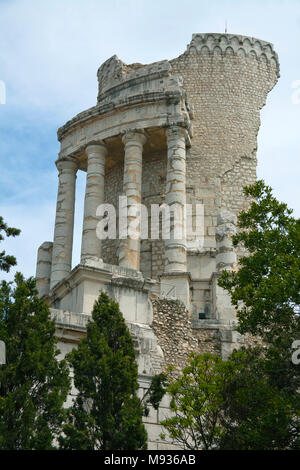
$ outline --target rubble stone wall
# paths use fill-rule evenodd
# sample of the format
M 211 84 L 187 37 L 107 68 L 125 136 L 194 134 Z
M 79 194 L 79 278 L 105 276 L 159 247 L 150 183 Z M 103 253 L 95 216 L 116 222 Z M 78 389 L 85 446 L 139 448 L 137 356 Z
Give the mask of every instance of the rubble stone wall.
M 189 315 L 183 303 L 177 300 L 161 299 L 152 297 L 153 315 L 152 329 L 157 338 L 157 341 L 163 352 L 165 362 L 163 367 L 173 366 L 178 373 L 185 366 L 189 356 L 192 352 L 197 353 L 211 353 L 220 354 L 221 346 L 220 341 L 220 337 L 218 329 L 193 329 Z

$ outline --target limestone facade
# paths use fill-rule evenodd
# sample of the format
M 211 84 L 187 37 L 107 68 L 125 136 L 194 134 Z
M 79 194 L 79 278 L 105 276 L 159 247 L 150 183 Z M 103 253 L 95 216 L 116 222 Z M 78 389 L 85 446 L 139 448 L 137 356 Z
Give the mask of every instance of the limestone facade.
M 58 130 L 60 150 L 56 164 L 59 172 L 56 216 L 53 242 L 46 242 L 39 248 L 36 274 L 39 293 L 48 303 L 56 320 L 62 354 L 73 348 L 85 332 L 85 325 L 100 291 L 104 290 L 119 303 L 136 345 L 141 393 L 149 386 L 151 376 L 171 364 L 180 369 L 191 351 L 220 353 L 224 358 L 244 340 L 235 332 L 235 313 L 227 294 L 218 285 L 218 278 L 222 269 L 236 269 L 239 255 L 233 247 L 231 239 L 236 230 L 236 215 L 248 205 L 241 189 L 256 180 L 257 136 L 260 124 L 260 111 L 279 76 L 278 57 L 271 44 L 251 37 L 212 33 L 194 35 L 185 52 L 174 60 L 165 60 L 148 65 L 123 63 L 117 56 L 110 57 L 98 70 L 98 96 L 96 105 L 74 117 Z M 181 220 L 181 235 L 177 237 L 173 217 L 170 223 L 171 238 L 163 239 L 163 227 L 150 231 L 153 204 L 182 208 L 191 203 L 193 224 L 197 221 L 194 209 L 198 203 L 202 208 L 201 236 L 186 233 L 187 218 Z M 76 176 L 77 170 L 87 173 L 80 264 L 72 269 L 72 258 Z M 112 204 L 116 209 L 117 236 L 100 240 L 98 228 L 105 221 L 99 208 L 100 204 Z M 152 410 L 146 421 L 151 449 L 165 448 L 159 437 L 159 419 L 169 408 L 165 400 L 159 413 Z M 134 223 L 133 237 L 118 233 L 123 221 L 118 208 L 120 199 L 126 195 L 127 221 Z M 141 203 L 147 208 L 147 214 L 131 211 L 132 205 Z M 147 237 L 142 236 L 140 221 L 149 221 Z

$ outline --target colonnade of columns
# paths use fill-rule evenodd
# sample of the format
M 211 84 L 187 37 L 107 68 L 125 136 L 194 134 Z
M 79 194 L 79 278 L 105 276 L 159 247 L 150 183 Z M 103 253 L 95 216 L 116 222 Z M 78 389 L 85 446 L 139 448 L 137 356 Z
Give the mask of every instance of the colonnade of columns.
M 71 158 L 64 158 L 57 161 L 57 167 L 59 171 L 58 193 L 53 247 L 50 288 L 52 288 L 69 274 L 71 270 L 75 200 L 75 187 L 77 167 L 76 159 Z M 122 140 L 125 148 L 123 186 L 123 195 L 127 197 L 128 215 L 128 224 L 136 227 L 134 236 L 128 237 L 120 240 L 119 255 L 119 266 L 140 270 L 140 248 L 141 242 L 140 235 L 139 220 L 134 220 L 140 216 L 130 210 L 130 206 L 142 203 L 142 165 L 143 147 L 146 141 L 146 136 L 143 130 L 137 129 L 130 129 L 123 133 Z M 81 254 L 81 264 L 85 263 L 90 259 L 101 259 L 101 240 L 97 239 L 96 229 L 99 219 L 96 215 L 97 207 L 104 202 L 105 164 L 108 149 L 103 141 L 99 141 L 86 146 L 87 162 L 87 171 L 83 226 Z M 186 201 L 186 130 L 180 126 L 174 125 L 166 129 L 168 152 L 166 192 L 166 204 L 171 207 L 176 204 L 183 208 Z M 171 224 L 170 239 L 165 240 L 165 255 L 166 259 L 165 272 L 170 273 L 186 272 L 187 264 L 186 245 L 184 231 L 184 218 L 182 224 L 183 234 L 180 240 L 174 240 L 174 224 Z

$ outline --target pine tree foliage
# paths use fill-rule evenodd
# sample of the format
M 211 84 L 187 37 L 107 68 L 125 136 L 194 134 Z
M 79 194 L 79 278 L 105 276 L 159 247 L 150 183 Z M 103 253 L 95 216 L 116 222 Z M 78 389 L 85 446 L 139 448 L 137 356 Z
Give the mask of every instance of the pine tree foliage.
M 0 254 L 0 270 L 2 270 L 8 272 L 13 265 L 14 267 L 17 263 L 15 257 L 11 255 L 7 255 L 5 251 L 1 251 Z M 8 227 L 1 216 L 0 217 L 0 242 L 4 240 L 5 236 L 10 237 L 14 237 L 20 234 L 20 230 L 15 228 Z

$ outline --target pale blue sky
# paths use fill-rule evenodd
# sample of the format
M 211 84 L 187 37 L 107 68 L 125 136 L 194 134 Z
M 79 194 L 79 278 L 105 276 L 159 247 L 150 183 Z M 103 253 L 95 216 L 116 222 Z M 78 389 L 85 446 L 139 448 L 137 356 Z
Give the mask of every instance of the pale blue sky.
M 35 274 L 36 250 L 43 241 L 52 240 L 57 190 L 57 172 L 54 164 L 59 148 L 56 136 L 56 129 L 76 114 L 96 103 L 97 89 L 96 73 L 99 65 L 115 53 L 126 63 L 139 62 L 146 63 L 175 57 L 183 52 L 193 33 L 223 32 L 226 19 L 228 24 L 228 32 L 252 36 L 272 42 L 279 55 L 281 74 L 278 84 L 270 94 L 261 115 L 262 121 L 258 142 L 258 175 L 274 188 L 275 195 L 295 210 L 295 215 L 300 216 L 299 187 L 300 120 L 300 92 L 299 104 L 293 103 L 292 96 L 298 90 L 292 88 L 293 83 L 300 80 L 300 0 L 247 1 L 237 0 L 180 0 L 0 0 L 0 79 L 6 83 L 6 105 L 0 105 L 0 213 L 10 225 L 21 228 L 22 236 L 5 243 L 5 249 L 18 257 L 18 267 L 26 276 Z M 78 180 L 74 254 L 74 263 L 78 262 L 84 186 L 84 174 L 79 174 Z

